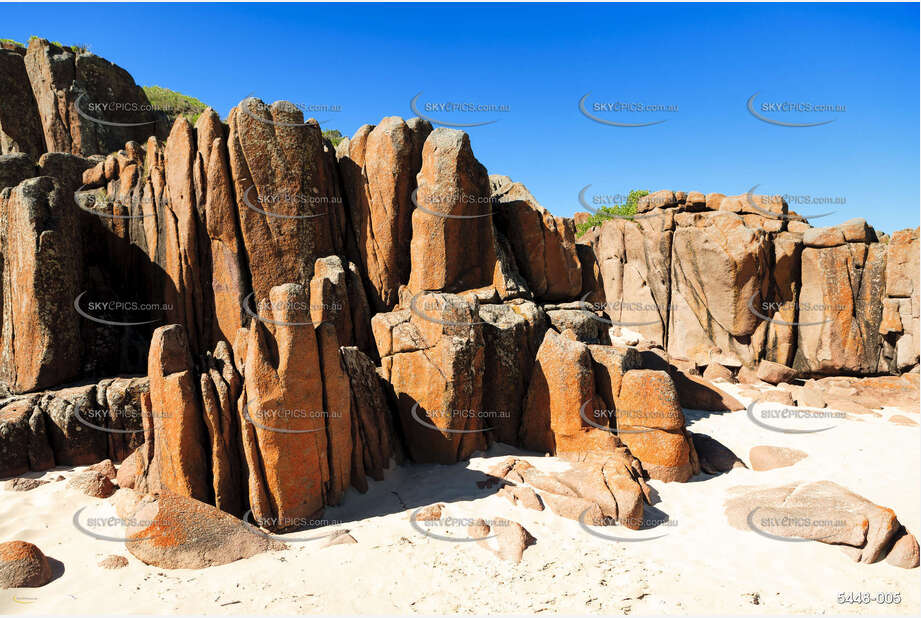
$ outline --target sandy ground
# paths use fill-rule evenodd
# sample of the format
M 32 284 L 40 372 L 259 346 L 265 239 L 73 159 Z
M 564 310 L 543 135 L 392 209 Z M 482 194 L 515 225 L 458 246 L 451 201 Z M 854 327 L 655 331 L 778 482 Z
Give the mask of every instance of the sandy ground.
M 806 450 L 809 457 L 788 468 L 764 472 L 739 469 L 717 477 L 702 475 L 685 484 L 651 483 L 661 499 L 647 515 L 667 515 L 669 524 L 636 532 L 615 526 L 594 530 L 637 541 L 608 540 L 588 533 L 576 522 L 514 506 L 476 483 L 496 460 L 515 451 L 500 444 L 482 456 L 454 466 L 419 465 L 397 468 L 363 495 L 350 490 L 344 506 L 327 510 L 332 529 L 348 529 L 359 544 L 322 547 L 321 531 L 288 533 L 289 549 L 199 571 L 155 569 L 136 560 L 120 542 L 98 540 L 80 532 L 73 526 L 73 513 L 86 506 L 78 521 L 115 514 L 111 501 L 85 497 L 58 481 L 21 494 L 0 489 L 0 540 L 22 539 L 36 544 L 55 562 L 55 580 L 39 589 L 0 590 L 0 613 L 22 614 L 205 613 L 211 614 L 490 613 L 738 614 L 811 613 L 917 614 L 921 597 L 921 570 L 902 570 L 887 564 L 855 564 L 836 547 L 814 542 L 781 542 L 729 527 L 722 510 L 728 488 L 740 485 L 774 485 L 796 480 L 832 480 L 894 511 L 911 532 L 921 532 L 921 429 L 888 423 L 889 410 L 879 418 L 839 421 L 832 430 L 798 436 L 773 432 L 754 425 L 744 411 L 720 414 L 687 412 L 690 429 L 719 439 L 747 461 L 749 448 L 762 443 Z M 443 541 L 424 535 L 410 525 L 409 516 L 417 507 L 444 502 L 446 517 L 505 517 L 519 522 L 538 539 L 519 564 L 504 563 L 474 543 Z M 900 605 L 838 605 L 838 593 L 901 593 Z M 129 567 L 106 571 L 97 563 L 110 553 L 128 557 Z M 549 468 L 567 465 L 553 458 L 529 457 L 533 464 Z M 121 526 L 93 528 L 96 532 L 116 538 L 124 534 Z M 464 537 L 464 528 L 437 529 L 438 534 Z M 69 468 L 43 473 L 43 478 L 74 474 Z

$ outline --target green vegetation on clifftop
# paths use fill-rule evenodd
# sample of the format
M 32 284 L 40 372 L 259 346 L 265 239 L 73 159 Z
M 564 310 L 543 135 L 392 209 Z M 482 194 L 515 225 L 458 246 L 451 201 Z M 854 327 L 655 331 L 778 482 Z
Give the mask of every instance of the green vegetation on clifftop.
M 586 221 L 577 226 L 577 237 L 581 236 L 587 231 L 593 227 L 600 225 L 607 220 L 615 218 L 624 218 L 631 219 L 636 213 L 638 199 L 649 194 L 649 191 L 643 190 L 631 190 L 628 196 L 625 204 L 614 204 L 610 206 L 602 206 Z
M 193 126 L 200 115 L 208 106 L 204 103 L 197 99 L 159 86 L 144 86 L 143 89 L 154 110 L 163 113 L 169 120 L 170 125 L 180 115 L 184 116 Z

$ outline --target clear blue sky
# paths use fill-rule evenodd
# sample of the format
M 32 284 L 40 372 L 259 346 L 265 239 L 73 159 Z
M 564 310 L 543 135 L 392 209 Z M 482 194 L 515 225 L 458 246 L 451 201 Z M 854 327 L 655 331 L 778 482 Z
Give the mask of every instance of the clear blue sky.
M 445 4 L 343 5 L 19 5 L 1 4 L 0 37 L 24 40 L 33 34 L 70 44 L 82 44 L 128 70 L 140 85 L 160 85 L 200 98 L 224 115 L 250 92 L 268 101 L 286 99 L 300 104 L 339 105 L 341 112 L 312 115 L 347 134 L 388 115 L 413 116 L 408 102 L 421 91 L 420 103 L 446 101 L 508 106 L 509 112 L 428 114 L 448 122 L 500 121 L 468 130 L 476 155 L 489 170 L 523 182 L 554 214 L 569 215 L 581 208 L 576 197 L 590 183 L 588 195 L 625 193 L 632 188 L 714 191 L 736 195 L 759 183 L 759 192 L 845 199 L 835 215 L 813 221 L 818 226 L 861 216 L 885 232 L 919 225 L 919 8 L 917 4 L 851 4 L 449 5 Z M 840 113 L 764 113 L 786 122 L 835 121 L 822 126 L 789 128 L 759 121 L 746 110 L 747 99 L 758 91 L 756 102 L 810 102 L 845 106 Z M 591 121 L 579 112 L 578 101 L 589 91 L 588 109 L 596 102 L 634 102 L 678 107 L 676 112 L 596 114 L 620 122 L 668 121 L 650 127 L 613 127 Z M 804 215 L 826 212 L 829 206 L 790 205 Z

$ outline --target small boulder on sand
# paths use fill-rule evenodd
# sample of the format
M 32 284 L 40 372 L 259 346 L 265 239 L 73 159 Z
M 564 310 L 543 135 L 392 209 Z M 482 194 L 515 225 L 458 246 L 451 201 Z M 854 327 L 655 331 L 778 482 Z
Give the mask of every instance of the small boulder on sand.
M 357 544 L 357 540 L 350 534 L 348 530 L 339 530 L 332 534 L 320 547 L 324 548 L 336 545 L 349 544 Z
M 147 564 L 161 568 L 201 568 L 226 564 L 267 551 L 283 549 L 287 546 L 258 529 L 212 506 L 178 494 L 163 493 L 158 496 L 138 494 L 132 490 L 121 489 L 116 497 L 115 504 L 119 517 L 128 522 L 126 548 L 137 558 Z
M 416 521 L 435 521 L 441 519 L 444 507 L 444 504 L 439 503 L 424 507 L 415 512 L 415 517 Z
M 500 518 L 495 518 L 491 525 L 479 518 L 468 527 L 468 534 L 470 538 L 477 538 L 476 544 L 496 555 L 501 559 L 520 563 L 524 550 L 535 542 L 534 538 L 529 532 L 516 522 Z
M 118 569 L 126 567 L 129 563 L 127 559 L 123 556 L 113 554 L 107 556 L 97 564 L 99 566 L 106 569 Z
M 8 480 L 4 485 L 4 489 L 8 491 L 29 491 L 49 482 L 50 481 L 28 478 L 16 478 Z
M 22 541 L 11 541 L 0 544 L 0 589 L 34 587 L 43 586 L 51 580 L 52 574 L 50 565 L 46 557 L 39 548 L 30 543 Z
M 764 471 L 791 466 L 809 455 L 803 451 L 796 449 L 776 446 L 760 445 L 754 447 L 750 450 L 749 457 L 752 469 L 756 471 Z
M 110 480 L 115 480 L 117 475 L 116 469 L 111 459 L 106 459 L 98 463 L 92 465 L 87 468 L 86 471 L 92 471 L 101 473 L 106 476 Z
M 99 498 L 107 498 L 116 492 L 116 488 L 108 477 L 102 472 L 87 470 L 76 475 L 69 480 L 67 484 L 68 488 L 76 489 L 89 496 Z

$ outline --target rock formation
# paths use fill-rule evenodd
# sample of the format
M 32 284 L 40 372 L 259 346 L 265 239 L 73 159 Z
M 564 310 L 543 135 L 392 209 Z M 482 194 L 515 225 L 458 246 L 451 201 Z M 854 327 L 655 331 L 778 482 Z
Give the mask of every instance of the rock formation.
M 514 503 L 596 521 L 611 517 L 640 526 L 648 479 L 683 482 L 700 472 L 722 472 L 740 463 L 730 452 L 687 432 L 683 409 L 740 410 L 741 404 L 718 387 L 719 381 L 780 382 L 813 380 L 781 396 L 835 401 L 829 374 L 876 376 L 851 394 L 864 403 L 917 391 L 919 302 L 918 230 L 903 230 L 886 239 L 861 220 L 814 229 L 778 197 L 659 191 L 641 199 L 635 219 L 612 219 L 576 240 L 573 220 L 551 215 L 522 184 L 486 171 L 465 132 L 393 117 L 363 127 L 334 149 L 317 124 L 288 102 L 241 101 L 224 121 L 210 108 L 193 124 L 180 116 L 168 131 L 144 124 L 121 128 L 94 122 L 81 105 L 108 97 L 143 103 L 143 94 L 125 72 L 97 57 L 36 39 L 25 54 L 4 50 L 0 56 L 0 275 L 2 279 L 0 346 L 0 476 L 109 459 L 122 462 L 116 479 L 160 514 L 188 506 L 237 538 L 223 512 L 278 531 L 311 524 L 352 487 L 364 492 L 395 461 L 451 464 L 500 442 L 574 461 L 573 473 L 552 479 L 514 463 L 501 477 L 520 488 L 505 491 Z M 208 545 L 197 558 L 137 546 L 135 554 L 163 566 L 214 564 L 219 547 Z M 191 535 L 197 528 L 185 519 L 178 524 Z M 242 554 L 270 546 L 253 541 Z

